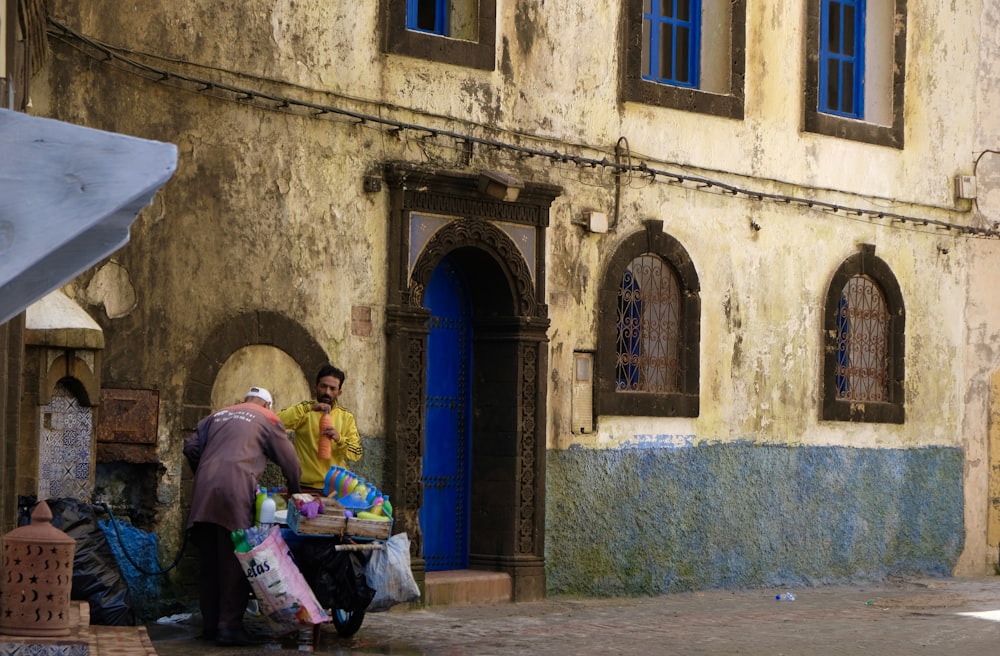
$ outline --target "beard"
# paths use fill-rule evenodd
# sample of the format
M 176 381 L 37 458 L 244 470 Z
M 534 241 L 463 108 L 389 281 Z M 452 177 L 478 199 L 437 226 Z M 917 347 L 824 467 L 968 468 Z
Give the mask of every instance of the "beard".
M 327 404 L 333 406 L 333 397 L 327 394 L 317 395 L 317 400 L 318 402 Z

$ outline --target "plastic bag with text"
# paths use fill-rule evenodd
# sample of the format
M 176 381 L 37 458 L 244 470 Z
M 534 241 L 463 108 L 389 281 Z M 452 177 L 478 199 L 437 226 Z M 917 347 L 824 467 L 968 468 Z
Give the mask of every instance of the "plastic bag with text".
M 369 586 L 375 590 L 375 595 L 367 608 L 368 612 L 386 611 L 396 604 L 413 602 L 419 599 L 420 591 L 412 575 L 410 563 L 410 542 L 406 533 L 400 533 L 391 537 L 386 541 L 384 549 L 373 551 L 366 568 L 366 574 Z
M 238 551 L 234 553 L 242 566 L 263 614 L 271 624 L 278 628 L 286 628 L 299 624 L 318 624 L 330 621 L 328 614 L 324 611 L 292 558 L 288 547 L 281 535 L 280 530 L 273 530 L 263 542 L 244 553 Z

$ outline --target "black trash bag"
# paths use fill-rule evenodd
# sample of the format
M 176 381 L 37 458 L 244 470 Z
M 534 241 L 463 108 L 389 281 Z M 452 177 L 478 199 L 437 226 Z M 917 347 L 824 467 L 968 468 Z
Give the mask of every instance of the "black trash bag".
M 54 515 L 51 524 L 76 540 L 73 569 L 71 599 L 88 601 L 90 609 L 90 624 L 95 625 L 120 626 L 136 626 L 137 622 L 128 586 L 105 534 L 99 524 L 96 511 L 91 504 L 72 498 L 57 498 L 45 500 Z
M 336 551 L 336 542 L 332 540 L 307 539 L 291 549 L 295 562 L 323 608 L 328 609 L 338 609 L 353 612 L 366 610 L 376 592 L 368 586 L 365 570 L 367 556 L 355 551 Z

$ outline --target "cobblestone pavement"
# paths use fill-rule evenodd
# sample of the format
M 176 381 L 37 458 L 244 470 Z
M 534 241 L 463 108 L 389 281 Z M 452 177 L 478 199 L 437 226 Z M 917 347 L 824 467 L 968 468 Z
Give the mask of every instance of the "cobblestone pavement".
M 795 601 L 776 601 L 774 596 L 785 589 L 692 592 L 641 598 L 584 599 L 557 597 L 542 602 L 410 609 L 398 607 L 389 613 L 369 614 L 357 635 L 349 639 L 338 638 L 332 628 L 324 625 L 317 653 L 346 655 L 387 654 L 438 656 L 506 656 L 512 654 L 543 654 L 547 656 L 605 656 L 609 653 L 768 656 L 797 655 L 826 656 L 869 653 L 884 656 L 936 654 L 979 656 L 1000 649 L 1000 576 L 980 579 L 901 579 L 867 585 L 795 588 Z M 198 627 L 148 625 L 150 636 L 159 656 L 196 654 L 253 656 L 300 652 L 295 640 L 249 648 L 224 648 L 193 639 Z

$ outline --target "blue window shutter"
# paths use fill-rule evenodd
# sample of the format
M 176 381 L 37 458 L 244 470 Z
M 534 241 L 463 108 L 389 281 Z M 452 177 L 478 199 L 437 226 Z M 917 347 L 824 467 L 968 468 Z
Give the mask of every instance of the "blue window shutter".
M 701 22 L 701 0 L 649 0 L 643 13 L 643 19 L 648 37 L 647 63 L 648 71 L 643 78 L 651 81 L 685 87 L 699 88 L 700 74 Z
M 639 370 L 641 315 L 641 297 L 639 285 L 630 269 L 625 270 L 619 292 L 618 321 L 617 331 L 619 336 L 617 347 L 616 386 L 617 391 L 630 391 L 639 389 Z
M 866 0 L 821 0 L 821 13 L 819 67 L 819 111 L 826 113 L 853 118 L 863 118 L 865 57 L 864 53 Z
M 418 31 L 447 36 L 449 32 L 447 21 L 449 5 L 450 0 L 407 0 L 406 25 L 408 30 Z
M 848 379 L 847 370 L 850 363 L 848 345 L 850 325 L 848 309 L 848 300 L 845 292 L 841 297 L 838 308 L 837 321 L 837 371 L 836 376 L 837 398 L 846 398 L 848 393 Z

